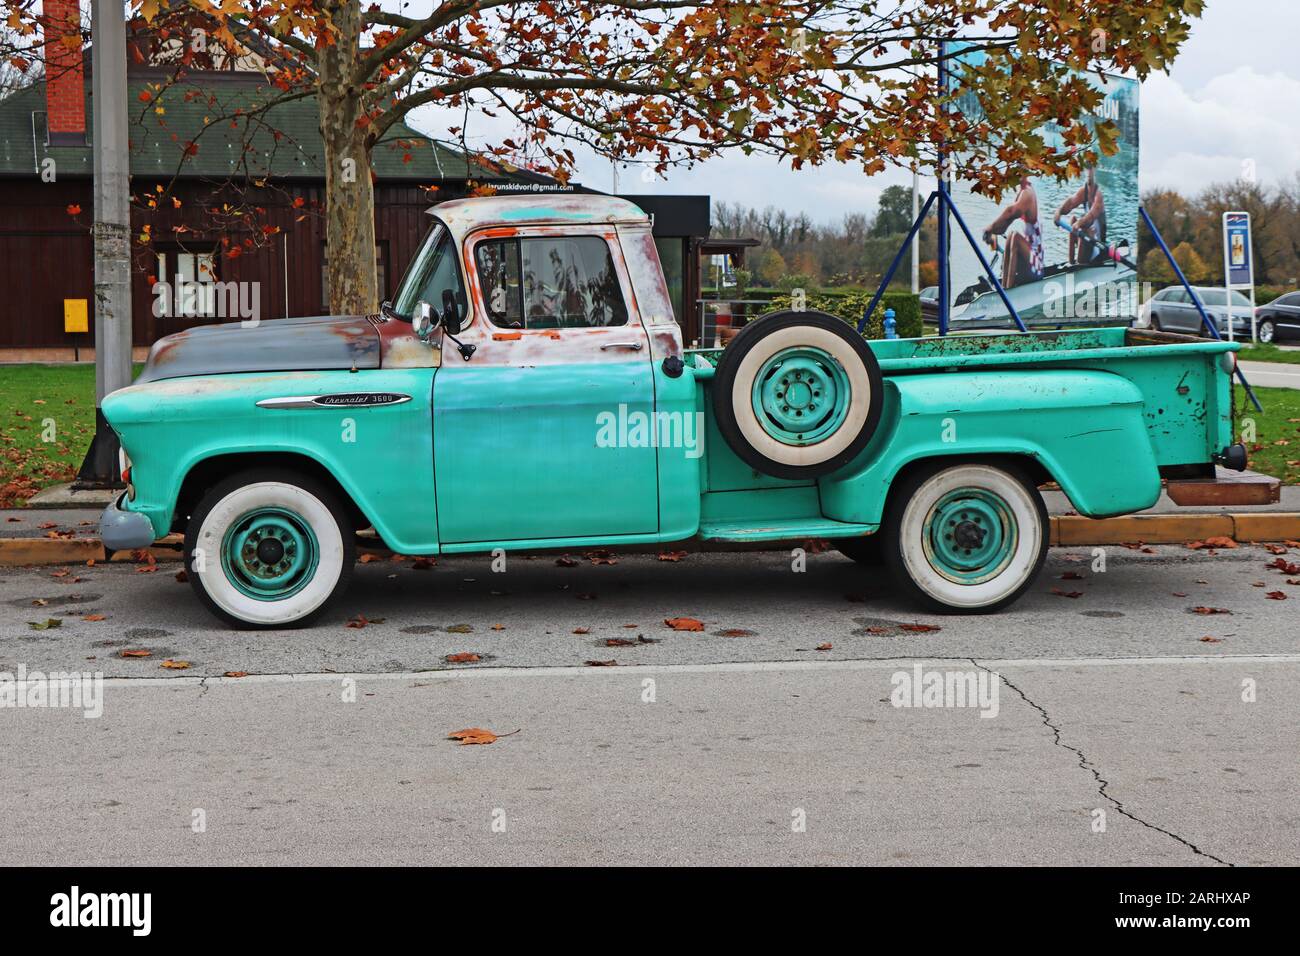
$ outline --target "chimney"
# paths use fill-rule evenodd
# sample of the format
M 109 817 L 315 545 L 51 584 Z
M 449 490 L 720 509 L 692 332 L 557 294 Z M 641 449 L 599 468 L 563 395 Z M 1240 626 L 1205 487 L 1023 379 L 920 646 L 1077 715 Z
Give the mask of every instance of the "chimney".
M 45 66 L 48 138 L 50 146 L 86 146 L 86 127 L 83 59 L 81 41 L 79 0 L 44 0 L 43 24 L 46 44 L 46 62 Z

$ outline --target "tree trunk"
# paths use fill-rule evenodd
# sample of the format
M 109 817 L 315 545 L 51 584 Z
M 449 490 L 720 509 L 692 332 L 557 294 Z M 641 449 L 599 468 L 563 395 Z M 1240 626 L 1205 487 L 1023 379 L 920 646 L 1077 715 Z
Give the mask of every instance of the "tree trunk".
M 370 138 L 365 121 L 364 91 L 351 77 L 359 56 L 361 24 L 360 0 L 329 0 L 324 4 L 339 32 L 335 43 L 322 47 L 317 57 L 320 126 L 325 148 L 326 174 L 326 238 L 328 250 L 328 287 L 330 312 L 336 315 L 370 314 L 379 311 L 375 254 L 374 195 L 370 163 Z

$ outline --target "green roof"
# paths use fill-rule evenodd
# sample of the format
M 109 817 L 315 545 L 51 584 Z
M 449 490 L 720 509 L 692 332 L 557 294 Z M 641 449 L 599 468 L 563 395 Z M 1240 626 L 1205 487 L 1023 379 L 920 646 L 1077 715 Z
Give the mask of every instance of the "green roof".
M 256 108 L 279 94 L 260 74 L 220 74 L 207 83 L 196 77 L 157 94 L 162 78 L 128 77 L 128 131 L 131 144 L 131 175 L 145 177 L 185 176 L 224 179 L 246 167 L 249 178 L 325 178 L 324 147 L 319 131 L 317 101 L 310 96 L 276 105 L 260 115 L 250 134 L 243 119 L 235 129 L 228 120 L 216 123 L 194 140 L 207 121 Z M 58 175 L 92 175 L 93 169 L 92 147 L 46 147 L 43 120 L 38 120 L 34 138 L 32 113 L 46 111 L 45 82 L 38 82 L 0 101 L 0 174 L 37 174 L 37 164 L 47 156 L 55 158 Z M 401 123 L 395 123 L 372 151 L 372 162 L 379 179 L 421 181 L 476 178 L 513 178 L 470 162 L 462 152 L 447 147 Z M 86 81 L 87 140 L 93 138 L 90 83 Z M 182 164 L 183 152 L 190 141 L 197 142 L 197 152 Z

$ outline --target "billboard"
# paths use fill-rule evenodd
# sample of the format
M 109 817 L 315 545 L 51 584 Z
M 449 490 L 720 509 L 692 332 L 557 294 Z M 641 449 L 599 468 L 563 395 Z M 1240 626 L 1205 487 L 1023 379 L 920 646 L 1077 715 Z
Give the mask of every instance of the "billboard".
M 996 200 L 975 194 L 962 180 L 952 186 L 953 203 L 981 246 L 1021 318 L 1033 328 L 1110 323 L 1135 319 L 1139 307 L 1136 264 L 1139 197 L 1139 83 L 1114 74 L 1079 74 L 1104 96 L 1095 113 L 1081 118 L 1089 128 L 1108 119 L 1118 128 L 1118 151 L 1110 156 L 1099 155 L 1098 163 L 1078 177 L 1061 183 L 1049 177 L 1026 177 Z M 959 238 L 950 247 L 950 319 L 953 329 L 1011 327 L 1013 321 L 972 249 Z M 973 119 L 982 119 L 976 97 L 969 95 L 957 98 L 958 108 Z M 1041 131 L 1047 145 L 1065 149 L 1059 128 L 1049 121 Z M 987 57 L 983 51 L 969 51 L 954 60 L 954 73 L 965 63 L 977 65 Z M 953 157 L 959 173 L 962 157 Z

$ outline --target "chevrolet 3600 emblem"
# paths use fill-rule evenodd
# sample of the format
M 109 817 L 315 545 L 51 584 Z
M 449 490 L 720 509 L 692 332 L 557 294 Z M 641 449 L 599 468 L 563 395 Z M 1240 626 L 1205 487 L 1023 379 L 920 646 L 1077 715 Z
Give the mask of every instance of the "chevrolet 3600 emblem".
M 337 407 L 366 407 L 401 404 L 411 400 L 411 395 L 388 392 L 356 392 L 309 396 L 292 396 L 264 399 L 256 403 L 258 407 L 279 409 L 292 408 Z

